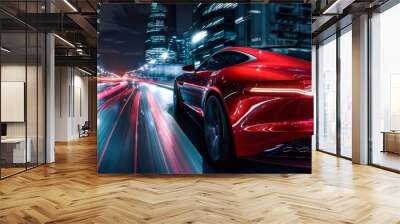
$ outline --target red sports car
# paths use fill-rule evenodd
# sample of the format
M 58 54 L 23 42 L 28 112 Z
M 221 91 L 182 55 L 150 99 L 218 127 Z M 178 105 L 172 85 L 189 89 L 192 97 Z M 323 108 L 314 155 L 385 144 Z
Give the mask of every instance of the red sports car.
M 201 120 L 204 127 L 206 145 L 211 161 L 217 164 L 226 164 L 238 157 L 253 156 L 271 147 L 298 139 L 309 137 L 313 134 L 313 95 L 311 91 L 311 63 L 301 59 L 257 49 L 242 47 L 230 47 L 219 51 L 211 56 L 196 69 L 191 64 L 182 68 L 186 73 L 176 78 L 174 89 L 174 110 L 178 114 L 185 110 L 194 114 Z

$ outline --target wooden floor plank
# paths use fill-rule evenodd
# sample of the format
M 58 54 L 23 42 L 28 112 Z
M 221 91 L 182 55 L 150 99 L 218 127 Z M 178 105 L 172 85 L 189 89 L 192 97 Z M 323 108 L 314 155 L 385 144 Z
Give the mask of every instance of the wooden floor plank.
M 354 165 L 349 161 L 318 152 L 313 152 L 313 174 L 289 175 L 284 174 L 224 175 L 217 175 L 174 177 L 166 176 L 100 175 L 96 174 L 96 140 L 94 136 L 65 144 L 56 144 L 56 163 L 40 167 L 0 181 L 0 223 L 400 223 L 400 175 L 369 166 Z

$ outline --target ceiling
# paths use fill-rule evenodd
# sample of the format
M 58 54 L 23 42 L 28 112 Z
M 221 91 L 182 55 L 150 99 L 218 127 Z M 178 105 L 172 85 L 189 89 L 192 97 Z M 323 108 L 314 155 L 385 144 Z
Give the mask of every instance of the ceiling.
M 0 17 L 2 32 L 9 33 L 3 37 L 10 40 L 3 40 L 10 43 L 8 44 L 16 49 L 14 55 L 23 50 L 19 47 L 24 45 L 22 35 L 25 31 L 53 32 L 59 35 L 55 38 L 56 50 L 56 65 L 82 66 L 91 71 L 96 71 L 97 27 L 97 8 L 98 4 L 111 3 L 131 3 L 136 2 L 147 3 L 151 1 L 117 0 L 46 0 L 52 3 L 47 5 L 45 0 L 26 1 L 10 0 L 1 0 L 0 5 Z M 348 14 L 354 15 L 373 7 L 383 4 L 387 0 L 288 0 L 284 2 L 290 2 L 311 3 L 313 10 L 313 25 L 312 29 L 314 38 Z M 257 0 L 251 2 L 283 2 L 281 1 L 273 1 Z M 185 0 L 180 2 L 190 2 Z M 167 3 L 172 1 L 162 1 Z

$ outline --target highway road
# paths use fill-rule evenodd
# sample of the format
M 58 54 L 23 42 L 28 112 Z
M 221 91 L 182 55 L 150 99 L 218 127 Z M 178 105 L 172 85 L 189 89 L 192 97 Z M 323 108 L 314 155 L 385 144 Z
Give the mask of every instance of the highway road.
M 200 126 L 188 116 L 175 117 L 172 111 L 173 103 L 173 92 L 171 86 L 150 81 L 126 78 L 98 78 L 98 99 L 97 108 L 98 116 L 97 120 L 98 132 L 98 173 L 137 173 L 160 174 L 187 174 L 220 173 L 306 173 L 310 172 L 310 152 L 300 152 L 296 148 L 293 152 L 293 147 L 286 147 L 286 149 L 251 158 L 240 159 L 229 168 L 218 168 L 209 163 L 206 155 L 203 134 Z

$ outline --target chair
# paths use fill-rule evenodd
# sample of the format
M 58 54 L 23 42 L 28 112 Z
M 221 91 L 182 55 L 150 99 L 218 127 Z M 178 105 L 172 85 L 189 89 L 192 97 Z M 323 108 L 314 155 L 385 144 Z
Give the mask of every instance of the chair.
M 79 138 L 84 137 L 90 136 L 89 135 L 90 125 L 89 121 L 85 121 L 85 122 L 81 127 L 78 123 L 78 126 Z

